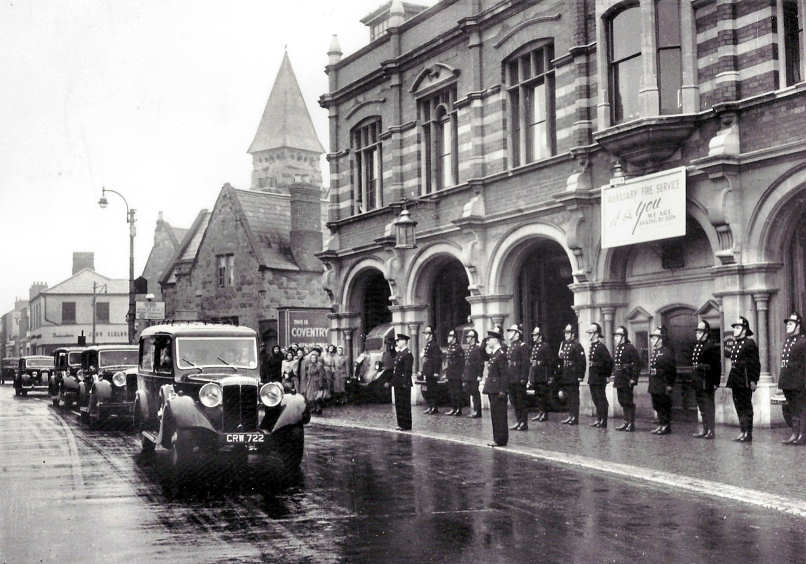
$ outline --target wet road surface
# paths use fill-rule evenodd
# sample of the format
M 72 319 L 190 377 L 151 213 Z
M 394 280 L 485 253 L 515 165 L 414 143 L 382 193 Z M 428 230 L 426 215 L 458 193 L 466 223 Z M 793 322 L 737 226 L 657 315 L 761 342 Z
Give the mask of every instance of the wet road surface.
M 678 491 L 532 460 L 515 454 L 404 435 L 308 426 L 305 457 L 300 474 L 281 481 L 269 474 L 235 476 L 226 466 L 206 476 L 194 491 L 177 495 L 160 457 L 140 457 L 138 438 L 123 426 L 91 431 L 73 415 L 51 408 L 45 397 L 14 398 L 9 386 L 0 387 L 0 479 L 3 494 L 0 512 L 0 561 L 7 562 L 260 562 L 727 562 L 800 562 L 806 550 L 805 520 L 744 505 L 682 493 Z

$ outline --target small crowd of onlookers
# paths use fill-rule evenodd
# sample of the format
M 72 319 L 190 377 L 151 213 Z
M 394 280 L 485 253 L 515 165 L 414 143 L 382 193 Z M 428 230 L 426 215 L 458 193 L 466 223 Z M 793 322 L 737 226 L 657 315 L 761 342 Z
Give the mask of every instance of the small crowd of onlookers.
M 265 382 L 273 381 L 282 382 L 287 386 L 303 394 L 313 413 L 320 414 L 327 403 L 343 404 L 346 400 L 346 382 L 349 376 L 348 361 L 342 346 L 328 345 L 325 350 L 317 346 L 307 347 L 296 343 L 283 348 L 275 344 L 270 351 L 263 351 L 261 355 L 261 379 Z

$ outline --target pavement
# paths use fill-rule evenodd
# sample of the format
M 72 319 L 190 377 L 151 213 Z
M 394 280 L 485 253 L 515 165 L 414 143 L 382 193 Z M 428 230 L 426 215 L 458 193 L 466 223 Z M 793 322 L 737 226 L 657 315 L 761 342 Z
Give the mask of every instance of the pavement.
M 788 429 L 754 429 L 753 443 L 740 443 L 732 441 L 739 433 L 737 428 L 719 426 L 715 440 L 694 439 L 690 435 L 700 429 L 695 421 L 673 422 L 671 435 L 659 436 L 649 433 L 656 425 L 650 420 L 638 420 L 636 433 L 625 433 L 614 430 L 621 420 L 611 418 L 607 431 L 589 427 L 595 418 L 582 416 L 578 426 L 561 425 L 564 413 L 552 413 L 549 422 L 530 422 L 528 431 L 510 431 L 508 446 L 496 450 L 543 460 L 556 464 L 586 469 L 653 483 L 660 486 L 682 489 L 698 495 L 707 495 L 773 509 L 806 518 L 806 490 L 802 468 L 806 455 L 806 447 L 783 446 L 780 441 L 789 436 Z M 489 411 L 485 410 L 481 419 L 447 416 L 444 407 L 439 415 L 424 415 L 422 406 L 413 406 L 413 430 L 397 432 L 393 405 L 363 404 L 327 408 L 323 415 L 314 417 L 312 423 L 321 425 L 358 428 L 413 435 L 486 448 L 492 437 Z M 514 413 L 509 410 L 509 423 L 514 424 Z

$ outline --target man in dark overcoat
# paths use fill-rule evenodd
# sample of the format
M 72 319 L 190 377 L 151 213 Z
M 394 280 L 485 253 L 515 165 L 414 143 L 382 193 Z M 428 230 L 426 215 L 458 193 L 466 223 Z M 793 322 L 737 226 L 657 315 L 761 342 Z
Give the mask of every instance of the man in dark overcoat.
M 447 415 L 462 416 L 463 397 L 462 390 L 462 380 L 464 364 L 464 352 L 457 338 L 456 330 L 451 329 L 448 334 L 448 344 L 446 354 L 446 375 L 448 382 L 451 405 L 451 410 L 447 412 Z
M 601 326 L 593 321 L 587 331 L 590 341 L 590 345 L 588 357 L 588 382 L 591 396 L 596 412 L 596 421 L 589 426 L 606 429 L 609 408 L 609 404 L 606 395 L 606 386 L 613 369 L 613 360 L 605 344 L 601 342 L 602 332 Z
M 408 348 L 409 336 L 404 334 L 398 334 L 396 340 L 397 352 L 394 358 L 394 363 L 391 380 L 394 391 L 395 408 L 398 430 L 410 430 L 412 426 L 411 405 L 411 396 L 413 361 L 413 356 Z
M 493 441 L 487 446 L 506 446 L 508 439 L 507 408 L 507 396 L 508 384 L 506 355 L 501 348 L 502 333 L 490 330 L 481 351 L 482 357 L 487 363 L 487 373 L 482 392 L 487 395 L 490 403 L 491 420 L 493 432 Z
M 658 413 L 658 426 L 651 432 L 658 435 L 671 434 L 672 400 L 671 396 L 676 377 L 676 366 L 673 351 L 665 344 L 666 334 L 664 328 L 658 327 L 651 333 L 650 342 L 652 348 L 649 366 L 649 385 L 648 390 L 652 398 L 653 409 Z
M 507 364 L 508 388 L 511 403 L 514 409 L 516 417 L 516 423 L 509 429 L 523 431 L 528 430 L 528 409 L 526 401 L 526 387 L 528 379 L 529 361 L 528 362 L 529 352 L 527 347 L 522 341 L 522 328 L 515 323 L 507 330 L 509 346 L 506 352 Z
M 787 407 L 790 414 L 791 436 L 782 443 L 788 445 L 799 445 L 806 444 L 806 338 L 801 331 L 802 316 L 797 312 L 793 312 L 785 321 L 786 331 L 786 339 L 783 345 L 781 353 L 779 379 L 779 386 L 783 391 L 787 401 Z
M 626 326 L 619 326 L 614 333 L 614 386 L 617 391 L 617 397 L 623 411 L 624 423 L 615 429 L 619 431 L 633 432 L 635 428 L 635 415 L 634 388 L 637 384 L 640 372 L 640 357 L 636 348 L 629 340 Z
M 579 416 L 579 385 L 584 379 L 586 368 L 586 360 L 584 348 L 576 339 L 576 332 L 571 324 L 567 324 L 564 331 L 564 340 L 559 349 L 557 364 L 557 369 L 563 394 L 566 398 L 568 410 L 568 417 L 561 423 L 572 425 L 577 425 Z
M 432 326 L 429 325 L 424 328 L 423 333 L 425 342 L 421 354 L 421 367 L 422 375 L 425 381 L 425 390 L 423 395 L 429 407 L 425 410 L 425 414 L 438 414 L 438 396 L 436 386 L 440 376 L 442 367 L 442 352 L 437 340 Z
M 552 373 L 555 363 L 554 354 L 549 344 L 545 342 L 540 327 L 534 327 L 532 334 L 533 345 L 531 350 L 529 372 L 529 386 L 535 390 L 538 412 L 531 420 L 540 422 L 547 421 L 551 396 Z
M 696 438 L 711 439 L 715 438 L 715 389 L 719 387 L 721 376 L 721 358 L 719 346 L 710 341 L 710 325 L 705 319 L 698 322 L 695 334 L 695 343 L 691 353 L 692 381 L 695 388 L 695 394 L 702 421 L 702 431 L 692 435 Z
M 754 416 L 752 402 L 752 394 L 755 390 L 760 376 L 760 362 L 758 348 L 755 342 L 751 337 L 753 333 L 746 318 L 741 316 L 731 326 L 733 330 L 733 337 L 725 341 L 725 356 L 731 360 L 731 367 L 728 378 L 727 386 L 731 388 L 735 408 L 740 425 L 741 433 L 734 440 L 738 442 L 752 442 L 753 420 Z
M 478 334 L 474 329 L 470 329 L 466 335 L 466 346 L 464 350 L 464 364 L 462 376 L 462 383 L 463 389 L 467 397 L 468 405 L 472 407 L 472 412 L 469 417 L 478 418 L 482 417 L 481 408 L 481 396 L 479 390 L 479 384 L 482 378 L 483 372 L 483 362 L 478 341 Z

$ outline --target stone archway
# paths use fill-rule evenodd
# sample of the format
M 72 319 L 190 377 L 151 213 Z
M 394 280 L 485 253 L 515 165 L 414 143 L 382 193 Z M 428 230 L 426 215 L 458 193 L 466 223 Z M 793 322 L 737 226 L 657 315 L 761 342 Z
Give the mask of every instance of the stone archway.
M 392 322 L 392 316 L 389 299 L 391 295 L 389 286 L 382 272 L 375 268 L 365 268 L 353 279 L 348 297 L 348 311 L 356 315 L 361 324 L 357 328 L 365 335 L 379 325 Z

